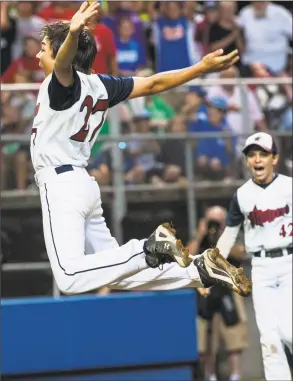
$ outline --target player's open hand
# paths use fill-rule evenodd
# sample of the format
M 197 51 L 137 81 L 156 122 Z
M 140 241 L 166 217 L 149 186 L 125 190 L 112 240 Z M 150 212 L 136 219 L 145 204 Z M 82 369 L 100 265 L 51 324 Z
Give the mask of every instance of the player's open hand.
M 86 27 L 90 19 L 98 14 L 98 11 L 99 3 L 95 2 L 89 3 L 91 2 L 86 1 L 82 3 L 82 4 L 71 20 L 70 27 L 70 33 L 73 35 L 79 34 L 84 27 Z
M 224 52 L 223 49 L 219 49 L 203 57 L 204 58 L 200 61 L 203 67 L 204 72 L 207 73 L 216 72 L 228 69 L 231 66 L 240 60 L 239 53 L 237 49 L 226 55 L 223 55 Z

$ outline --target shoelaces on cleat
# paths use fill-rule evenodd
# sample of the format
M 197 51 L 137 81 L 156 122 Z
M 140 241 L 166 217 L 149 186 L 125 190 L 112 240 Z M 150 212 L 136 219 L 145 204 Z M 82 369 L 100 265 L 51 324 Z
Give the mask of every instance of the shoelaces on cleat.
M 172 227 L 169 223 L 164 223 L 161 225 L 165 228 L 175 236 L 176 234 L 176 230 L 173 228 Z
M 161 261 L 162 264 L 167 263 L 172 263 L 172 262 L 171 258 L 167 255 L 163 255 Z
M 159 270 L 161 270 L 162 272 L 163 268 L 163 264 L 170 263 L 168 264 L 172 263 L 172 262 L 171 258 L 167 255 L 162 255 L 160 259 L 160 261 L 158 265 Z
M 177 240 L 176 242 L 177 248 L 183 252 L 184 254 L 189 255 L 189 249 L 185 247 L 183 246 L 185 245 L 183 245 L 181 240 Z

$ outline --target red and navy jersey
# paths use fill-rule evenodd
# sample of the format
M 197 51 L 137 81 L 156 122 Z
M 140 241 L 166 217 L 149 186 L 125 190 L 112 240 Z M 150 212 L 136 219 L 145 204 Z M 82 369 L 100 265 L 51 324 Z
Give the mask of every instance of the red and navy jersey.
M 33 165 L 35 170 L 50 166 L 59 166 L 69 164 L 80 167 L 86 167 L 90 154 L 91 148 L 104 123 L 108 109 L 128 98 L 132 91 L 134 83 L 132 77 L 116 77 L 104 75 L 87 75 L 74 70 L 74 78 L 73 85 L 69 87 L 62 86 L 54 73 L 48 76 L 41 85 L 38 96 L 35 116 L 32 129 L 31 142 L 31 153 Z
M 247 252 L 252 253 L 262 250 L 271 250 L 279 248 L 286 248 L 292 245 L 293 234 L 292 215 L 292 178 L 278 174 L 270 184 L 262 185 L 257 184 L 251 179 L 238 189 L 234 195 L 227 216 L 226 225 L 231 227 L 243 224 L 245 235 L 245 243 Z

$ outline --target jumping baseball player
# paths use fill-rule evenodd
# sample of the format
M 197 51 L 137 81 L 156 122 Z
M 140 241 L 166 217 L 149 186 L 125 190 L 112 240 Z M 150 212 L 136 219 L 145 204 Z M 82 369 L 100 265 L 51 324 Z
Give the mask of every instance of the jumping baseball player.
M 108 109 L 128 98 L 133 98 L 153 94 L 182 84 L 207 72 L 224 69 L 232 65 L 239 59 L 237 50 L 224 57 L 221 50 L 207 56 L 197 65 L 172 73 L 162 73 L 146 78 L 115 77 L 91 74 L 91 66 L 96 54 L 96 44 L 86 27 L 88 21 L 98 13 L 98 4 L 84 2 L 69 24 L 61 22 L 46 25 L 43 30 L 43 38 L 40 51 L 37 56 L 47 77 L 40 87 L 31 139 L 31 157 L 36 174 L 35 178 L 40 190 L 44 235 L 48 255 L 56 282 L 61 291 L 72 294 L 85 292 L 105 286 L 116 288 L 133 288 L 162 289 L 188 287 L 204 287 L 223 281 L 227 286 L 242 295 L 248 295 L 251 291 L 251 282 L 243 275 L 243 270 L 235 269 L 226 262 L 217 250 L 209 250 L 192 261 L 187 251 L 175 236 L 175 232 L 168 224 L 160 225 L 147 240 L 132 240 L 120 247 L 107 228 L 103 215 L 99 185 L 88 175 L 86 168 L 92 145 L 104 122 Z M 165 263 L 164 269 L 160 270 Z
M 285 354 L 283 344 L 287 345 L 292 353 L 292 255 L 293 251 L 292 242 L 292 178 L 275 173 L 273 168 L 277 165 L 279 157 L 275 143 L 269 134 L 261 132 L 248 137 L 243 152 L 253 177 L 237 190 L 232 200 L 224 232 L 216 245 L 226 258 L 234 243 L 242 223 L 244 227 L 246 250 L 252 257 L 253 300 L 257 324 L 259 328 L 264 368 L 266 380 L 291 380 L 291 375 Z

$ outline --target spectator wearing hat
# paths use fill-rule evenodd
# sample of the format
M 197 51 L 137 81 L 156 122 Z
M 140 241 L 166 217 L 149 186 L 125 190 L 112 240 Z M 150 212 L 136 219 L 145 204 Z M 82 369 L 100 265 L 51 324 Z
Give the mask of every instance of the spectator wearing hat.
M 231 174 L 231 160 L 235 150 L 235 142 L 230 138 L 217 137 L 219 138 L 212 137 L 214 138 L 199 138 L 195 153 L 197 174 L 204 176 L 206 178 L 218 180 L 225 178 Z M 227 132 L 231 131 L 226 121 L 226 116 L 228 109 L 228 104 L 224 98 L 220 97 L 213 97 L 208 101 L 207 116 L 207 120 L 201 119 L 194 123 L 192 132 L 202 132 L 206 133 Z
M 218 86 L 211 86 L 208 90 L 208 98 L 217 97 L 224 97 L 229 106 L 229 109 L 226 115 L 227 121 L 233 133 L 240 135 L 251 133 L 256 130 L 261 131 L 266 131 L 267 127 L 266 120 L 259 103 L 255 95 L 250 89 L 246 89 L 246 94 L 248 114 L 247 112 L 248 123 L 244 123 L 241 111 L 243 102 L 242 100 L 242 96 L 240 87 L 235 85 L 220 85 Z M 239 69 L 235 66 L 234 66 L 220 73 L 220 79 L 237 79 L 239 76 Z M 243 143 L 243 138 L 238 139 L 238 154 L 241 155 L 241 147 Z
M 134 140 L 127 142 L 126 147 L 128 158 L 129 169 L 124 177 L 126 184 L 142 183 L 151 179 L 151 178 L 156 172 L 158 168 L 158 162 L 157 158 L 160 151 L 160 147 L 158 143 L 155 139 L 151 138 L 147 140 L 143 140 L 138 137 Z M 150 132 L 150 126 L 149 122 L 150 118 L 150 114 L 146 109 L 141 115 L 137 115 L 133 118 L 134 126 L 134 132 L 137 134 L 146 134 Z
M 198 120 L 198 119 L 205 118 L 206 112 L 205 100 L 206 92 L 204 88 L 200 86 L 190 86 L 185 96 L 184 103 L 180 110 L 180 114 L 184 116 L 185 120 L 187 120 L 190 124 Z
M 159 157 L 158 159 L 161 165 L 161 171 L 158 171 L 158 176 L 154 175 L 152 179 L 152 183 L 157 185 L 159 184 L 179 182 L 185 182 L 185 142 L 180 139 L 167 139 L 161 142 L 161 147 Z M 179 115 L 175 115 L 172 119 L 168 124 L 168 128 L 167 131 L 173 135 L 185 133 L 187 129 L 186 124 L 183 117 Z

